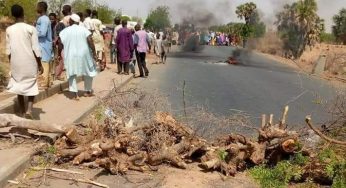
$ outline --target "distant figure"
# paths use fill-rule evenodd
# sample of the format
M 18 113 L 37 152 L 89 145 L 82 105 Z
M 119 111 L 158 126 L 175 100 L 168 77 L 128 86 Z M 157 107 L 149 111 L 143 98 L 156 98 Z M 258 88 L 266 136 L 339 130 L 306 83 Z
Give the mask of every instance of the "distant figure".
M 51 23 L 49 17 L 47 16 L 47 12 L 48 6 L 46 2 L 40 2 L 38 3 L 37 4 L 37 12 L 39 15 L 39 17 L 36 23 L 36 27 L 38 34 L 38 38 L 41 51 L 42 58 L 41 59 L 43 68 L 45 69 L 45 72 L 40 76 L 39 81 L 39 85 L 41 89 L 46 89 L 50 87 L 52 82 L 51 76 L 52 62 L 51 63 L 52 57 L 53 46 L 52 39 L 52 32 Z
M 56 27 L 58 22 L 57 15 L 55 13 L 51 13 L 50 12 L 49 17 L 51 24 L 52 33 L 53 43 L 54 43 L 56 35 Z
M 9 83 L 7 88 L 9 92 L 17 94 L 19 106 L 19 115 L 23 117 L 24 115 L 28 118 L 32 118 L 32 112 L 34 100 L 35 96 L 39 94 L 37 79 L 38 73 L 40 76 L 43 72 L 43 68 L 41 62 L 41 51 L 39 45 L 38 37 L 36 28 L 28 24 L 24 23 L 24 11 L 22 7 L 18 5 L 13 5 L 11 8 L 11 13 L 15 20 L 15 24 L 14 24 L 6 29 L 6 53 L 8 56 L 11 66 L 11 70 Z M 28 96 L 28 106 L 26 111 L 24 96 Z
M 164 35 L 162 39 L 162 48 L 161 57 L 161 61 L 164 65 L 166 62 L 167 56 L 168 52 L 169 54 L 170 44 L 168 40 L 166 35 Z
M 135 27 L 136 33 L 135 32 L 134 42 L 136 55 L 138 62 L 138 66 L 140 74 L 139 76 L 142 77 L 147 76 L 149 75 L 149 71 L 146 65 L 146 54 L 150 48 L 150 40 L 149 36 L 145 30 L 141 30 L 141 27 L 138 23 Z
M 124 73 L 125 75 L 129 75 L 129 63 L 131 60 L 133 56 L 133 52 L 134 48 L 132 34 L 131 36 L 131 32 L 127 27 L 127 22 L 126 20 L 122 20 L 122 28 L 118 31 L 116 39 L 117 50 L 119 63 L 118 64 L 118 74 L 120 74 Z
M 122 20 L 118 17 L 117 16 L 114 20 L 114 29 L 112 35 L 110 53 L 111 59 L 111 63 L 113 64 L 118 62 L 117 60 L 117 56 L 116 41 L 115 41 L 117 34 L 118 30 L 122 28 L 121 21 Z
M 137 61 L 137 56 L 135 55 L 133 55 L 131 62 L 129 64 L 129 68 L 134 77 L 136 76 L 136 72 L 135 68 Z M 131 29 L 131 33 L 132 35 L 133 41 L 135 41 L 135 29 L 131 28 L 130 31 Z M 137 48 L 134 48 L 133 52 L 131 53 L 136 54 L 136 50 L 135 49 Z
M 71 6 L 69 5 L 64 5 L 62 9 L 63 9 L 62 12 L 64 16 L 64 18 L 57 24 L 56 29 L 56 34 L 58 50 L 58 64 L 55 68 L 55 79 L 60 80 L 65 80 L 62 76 L 62 74 L 64 70 L 64 61 L 63 56 L 64 58 L 63 51 L 61 42 L 59 39 L 59 35 L 65 28 L 69 26 L 69 22 L 71 13 Z
M 162 60 L 162 56 L 164 48 L 163 45 L 163 41 L 159 32 L 158 34 L 157 32 L 156 37 L 156 42 L 155 47 L 156 51 L 157 61 L 156 61 L 158 64 L 163 62 Z
M 84 26 L 84 23 L 83 23 L 85 19 L 83 12 L 79 12 L 75 13 L 80 17 L 80 19 L 79 25 L 81 26 Z
M 98 13 L 95 9 L 93 12 L 92 10 L 92 21 L 91 19 L 93 26 L 93 34 L 92 36 L 96 51 L 98 59 L 97 60 L 98 63 L 101 71 L 105 70 L 106 66 L 106 62 L 104 50 L 105 46 L 104 41 L 102 30 L 102 23 L 98 18 Z
M 87 29 L 92 32 L 94 31 L 94 25 L 91 18 L 92 14 L 92 11 L 90 9 L 86 9 L 84 13 L 84 20 L 82 25 Z
M 92 87 L 93 77 L 97 76 L 96 66 L 94 62 L 97 58 L 95 47 L 92 40 L 92 33 L 85 28 L 79 25 L 80 18 L 77 14 L 73 14 L 70 18 L 70 26 L 63 30 L 60 34 L 60 38 L 63 45 L 64 51 L 64 59 L 66 71 L 69 83 L 69 91 L 73 93 L 73 100 L 79 100 L 78 95 L 77 80 L 76 80 L 78 76 L 84 76 L 84 84 L 85 96 L 88 97 L 92 96 Z

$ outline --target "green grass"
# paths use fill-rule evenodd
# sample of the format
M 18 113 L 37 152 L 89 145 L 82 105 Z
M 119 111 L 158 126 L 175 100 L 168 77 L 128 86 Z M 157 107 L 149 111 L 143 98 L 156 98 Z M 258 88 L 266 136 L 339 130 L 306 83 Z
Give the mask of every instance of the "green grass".
M 283 188 L 287 187 L 287 186 L 291 180 L 295 180 L 297 181 L 301 179 L 301 176 L 303 172 L 301 167 L 289 161 L 280 161 L 275 167 L 271 168 L 267 167 L 263 165 L 254 167 L 255 168 L 250 169 L 250 175 L 259 183 L 261 187 L 266 188 Z

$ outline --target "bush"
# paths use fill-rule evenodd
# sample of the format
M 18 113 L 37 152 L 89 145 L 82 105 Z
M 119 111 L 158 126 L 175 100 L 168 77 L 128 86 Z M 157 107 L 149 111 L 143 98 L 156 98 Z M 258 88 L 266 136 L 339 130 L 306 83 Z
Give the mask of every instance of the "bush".
M 255 180 L 259 182 L 260 186 L 264 188 L 282 188 L 287 187 L 288 183 L 292 180 L 296 181 L 300 180 L 303 173 L 303 172 L 302 168 L 298 165 L 294 164 L 289 161 L 280 161 L 275 167 L 271 168 L 269 168 L 263 165 L 261 166 L 257 166 L 250 170 L 250 174 Z

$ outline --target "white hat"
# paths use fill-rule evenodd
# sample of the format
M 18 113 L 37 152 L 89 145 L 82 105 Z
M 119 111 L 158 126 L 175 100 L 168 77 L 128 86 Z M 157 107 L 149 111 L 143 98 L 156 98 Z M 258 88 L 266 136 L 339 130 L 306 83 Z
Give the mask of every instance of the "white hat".
M 69 17 L 75 22 L 80 22 L 80 18 L 77 14 L 73 14 Z

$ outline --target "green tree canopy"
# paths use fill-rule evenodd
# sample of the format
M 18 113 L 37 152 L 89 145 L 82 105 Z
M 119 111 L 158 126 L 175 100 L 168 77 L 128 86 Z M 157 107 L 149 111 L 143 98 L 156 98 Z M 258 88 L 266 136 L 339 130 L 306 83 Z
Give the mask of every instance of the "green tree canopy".
M 332 30 L 333 34 L 338 42 L 342 42 L 345 46 L 346 44 L 346 9 L 344 8 L 340 10 L 338 14 L 333 17 L 334 25 L 332 26 Z
M 146 22 L 144 25 L 144 27 L 150 29 L 154 31 L 159 31 L 171 26 L 171 21 L 169 15 L 170 15 L 169 10 L 170 9 L 166 6 L 160 6 L 150 12 L 146 20 Z
M 290 57 L 291 55 L 295 58 L 299 58 L 302 54 L 307 46 L 313 46 L 316 42 L 320 40 L 320 36 L 324 29 L 324 21 L 317 14 L 317 4 L 315 0 L 302 0 L 297 2 L 290 5 L 288 4 L 284 6 L 284 10 L 277 15 L 277 20 L 278 30 L 282 39 L 284 42 L 284 49 L 287 53 Z
M 121 20 L 131 21 L 131 17 L 126 15 L 122 15 L 121 18 Z
M 245 21 L 245 25 L 243 25 L 240 29 L 240 36 L 242 37 L 243 41 L 243 47 L 246 47 L 247 39 L 251 37 L 253 37 L 257 38 L 261 37 L 265 34 L 266 28 L 265 24 L 264 23 L 260 21 L 260 17 L 257 8 L 256 4 L 252 2 L 251 2 L 240 5 L 236 9 L 236 13 L 240 19 L 244 19 Z
M 250 3 L 246 3 L 241 5 L 236 8 L 236 13 L 239 18 L 242 19 L 244 18 L 247 25 L 250 21 L 250 20 L 257 8 L 256 4 L 252 2 L 248 2 Z
M 113 20 L 115 17 L 120 15 L 120 12 L 112 9 L 108 6 L 104 4 L 96 4 L 94 8 L 93 0 L 74 0 L 72 4 L 73 11 L 76 12 L 84 12 L 86 8 L 87 9 L 94 9 L 98 11 L 98 16 L 101 21 L 106 24 L 110 24 L 114 21 Z
M 36 7 L 37 0 L 3 0 L 0 4 L 0 16 L 6 16 L 10 17 L 11 15 L 11 7 L 15 4 L 21 5 L 23 7 L 25 16 L 25 20 L 29 23 L 33 23 L 36 19 L 37 18 Z

